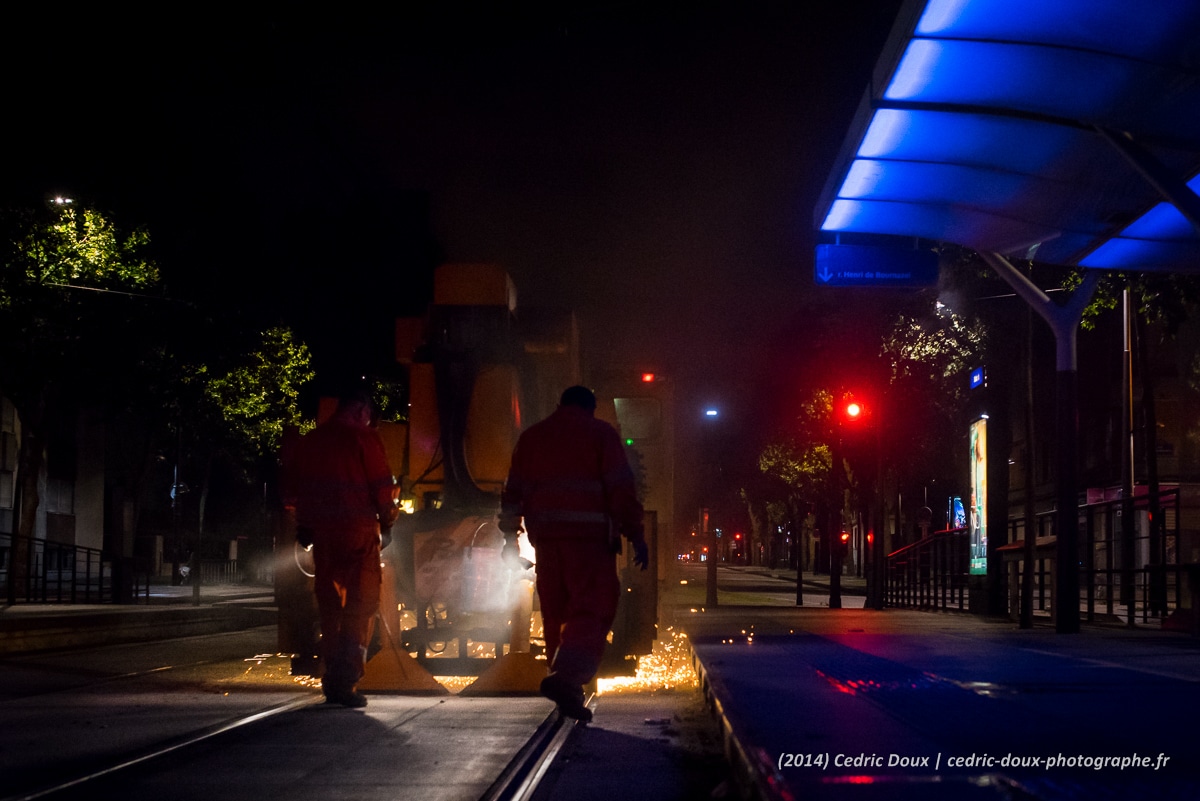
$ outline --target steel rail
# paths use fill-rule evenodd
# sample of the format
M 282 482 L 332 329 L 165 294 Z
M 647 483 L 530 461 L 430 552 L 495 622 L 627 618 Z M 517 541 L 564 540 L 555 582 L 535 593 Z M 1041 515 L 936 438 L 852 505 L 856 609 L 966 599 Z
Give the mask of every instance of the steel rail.
M 479 801 L 530 801 L 545 775 L 579 722 L 562 715 L 556 709 L 543 721 L 530 739 L 514 757 L 497 779 L 480 798 Z M 596 696 L 592 694 L 584 704 L 594 710 Z
M 60 657 L 66 654 L 80 654 L 92 651 L 126 648 L 142 645 L 155 645 L 168 640 L 137 643 L 123 643 L 110 645 L 86 646 L 48 653 L 41 652 L 12 654 L 0 658 L 0 667 L 8 666 L 46 671 L 58 675 L 79 678 L 79 683 L 28 692 L 18 697 L 26 698 L 72 692 L 124 681 L 133 680 L 176 671 L 181 671 L 229 662 L 229 657 L 219 657 L 199 659 L 124 672 L 107 672 L 44 664 L 46 660 Z M 231 637 L 244 634 L 246 630 L 191 635 L 172 639 L 177 641 Z M 271 658 L 275 654 L 258 655 Z M 273 625 L 255 628 L 274 628 Z
M 556 709 L 547 716 L 480 799 L 480 801 L 530 801 L 555 760 L 580 722 L 560 714 Z M 0 801 L 36 801 L 114 774 L 277 715 L 322 703 L 319 697 L 305 696 L 179 737 L 148 748 L 138 754 L 97 770 L 43 787 L 0 798 Z M 585 704 L 590 708 L 595 709 L 595 695 L 590 695 Z
M 225 733 L 276 715 L 320 703 L 320 697 L 304 696 L 257 712 L 180 737 L 163 745 L 154 746 L 138 755 L 93 772 L 24 794 L 6 797 L 0 801 L 34 801 L 112 774 L 218 736 Z

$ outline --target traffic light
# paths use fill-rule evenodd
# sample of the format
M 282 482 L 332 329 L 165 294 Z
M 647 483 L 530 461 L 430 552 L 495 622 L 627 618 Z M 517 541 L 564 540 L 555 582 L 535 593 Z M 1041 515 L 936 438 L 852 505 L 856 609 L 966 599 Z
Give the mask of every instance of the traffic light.
M 849 551 L 851 537 L 851 533 L 842 529 L 836 537 L 829 538 L 827 546 L 831 563 L 836 563 L 840 564 Z
M 838 549 L 839 557 L 843 556 L 848 553 L 851 534 L 847 531 L 843 530 L 839 535 Z
M 858 423 L 866 418 L 869 410 L 867 402 L 863 398 L 847 391 L 842 397 L 836 409 L 836 415 L 840 423 L 847 424 Z

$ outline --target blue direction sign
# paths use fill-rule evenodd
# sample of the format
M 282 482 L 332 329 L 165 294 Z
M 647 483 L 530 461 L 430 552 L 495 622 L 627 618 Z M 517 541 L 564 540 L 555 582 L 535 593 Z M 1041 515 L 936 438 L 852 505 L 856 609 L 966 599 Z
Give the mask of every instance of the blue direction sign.
M 822 244 L 816 246 L 815 280 L 818 285 L 846 287 L 917 288 L 937 285 L 938 277 L 938 255 L 931 250 L 869 245 Z

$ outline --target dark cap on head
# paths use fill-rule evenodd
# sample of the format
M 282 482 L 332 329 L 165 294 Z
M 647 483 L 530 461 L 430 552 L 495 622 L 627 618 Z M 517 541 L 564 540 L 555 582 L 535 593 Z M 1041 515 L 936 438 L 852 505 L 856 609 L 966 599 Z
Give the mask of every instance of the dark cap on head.
M 596 398 L 593 392 L 585 387 L 581 386 L 572 386 L 564 391 L 560 399 L 560 405 L 565 406 L 573 406 L 594 412 L 597 406 Z
M 343 381 L 337 388 L 338 409 L 344 409 L 357 406 L 364 406 L 371 410 L 373 419 L 377 413 L 377 408 L 373 398 L 370 384 L 365 379 Z

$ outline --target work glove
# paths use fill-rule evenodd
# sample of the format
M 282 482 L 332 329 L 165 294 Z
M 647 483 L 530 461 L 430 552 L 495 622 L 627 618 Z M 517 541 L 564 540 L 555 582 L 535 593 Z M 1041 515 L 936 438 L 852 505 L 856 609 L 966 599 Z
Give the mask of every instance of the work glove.
M 638 539 L 631 542 L 634 552 L 633 564 L 639 567 L 644 571 L 648 568 L 649 560 L 648 546 L 645 539 Z
M 524 571 L 532 567 L 534 563 L 519 555 L 519 549 L 518 544 L 506 542 L 502 549 L 501 554 L 502 561 L 511 568 L 515 568 Z
M 313 546 L 314 542 L 313 529 L 306 527 L 297 527 L 296 532 L 296 542 L 303 548 L 307 550 Z

